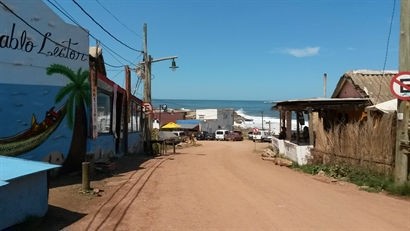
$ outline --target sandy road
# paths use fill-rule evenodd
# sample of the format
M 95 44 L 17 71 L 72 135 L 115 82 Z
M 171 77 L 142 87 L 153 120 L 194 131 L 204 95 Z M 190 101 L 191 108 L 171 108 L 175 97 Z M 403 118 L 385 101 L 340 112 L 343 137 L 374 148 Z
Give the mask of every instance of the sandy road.
M 202 142 L 202 146 L 178 150 L 179 154 L 153 159 L 145 162 L 140 170 L 129 173 L 129 180 L 123 184 L 97 209 L 65 230 L 293 230 L 353 230 L 357 231 L 378 230 L 410 230 L 410 201 L 395 198 L 384 195 L 359 191 L 356 186 L 348 184 L 331 184 L 320 181 L 311 176 L 282 167 L 275 166 L 270 162 L 264 161 L 253 151 L 254 143 L 249 141 L 237 142 L 225 142 L 210 141 Z M 257 144 L 258 150 L 268 145 L 266 144 Z

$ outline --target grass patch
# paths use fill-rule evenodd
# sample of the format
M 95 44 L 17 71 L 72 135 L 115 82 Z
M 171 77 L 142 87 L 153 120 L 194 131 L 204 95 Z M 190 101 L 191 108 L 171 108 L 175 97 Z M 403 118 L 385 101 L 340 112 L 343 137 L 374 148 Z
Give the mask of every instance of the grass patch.
M 344 165 L 320 165 L 316 164 L 308 165 L 304 165 L 300 166 L 295 163 L 291 168 L 310 174 L 315 175 L 322 171 L 328 176 L 341 180 L 347 181 L 355 184 L 359 186 L 369 186 L 362 189 L 370 192 L 379 192 L 384 190 L 393 195 L 410 196 L 410 182 L 408 182 L 403 185 L 399 186 L 395 185 L 392 177 L 386 176 L 368 169 L 359 168 L 355 168 L 350 166 Z

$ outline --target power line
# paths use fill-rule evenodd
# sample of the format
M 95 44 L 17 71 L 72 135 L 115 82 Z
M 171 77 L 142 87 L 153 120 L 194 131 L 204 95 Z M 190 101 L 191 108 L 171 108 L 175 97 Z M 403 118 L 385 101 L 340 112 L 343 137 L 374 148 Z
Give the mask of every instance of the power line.
M 122 67 L 126 65 L 124 64 L 120 61 L 113 55 L 111 54 L 113 53 L 122 59 L 127 62 L 131 65 L 135 66 L 135 64 L 129 60 L 126 59 L 120 55 L 112 49 L 106 45 L 99 39 L 79 24 L 78 21 L 75 20 L 74 17 L 69 14 L 58 2 L 54 0 L 54 2 L 59 6 L 57 6 L 52 2 L 49 0 L 47 0 L 50 4 L 54 6 L 57 10 L 65 16 L 71 21 L 78 26 L 90 36 L 96 40 L 99 40 L 102 46 L 104 46 L 107 50 L 108 53 L 118 62 L 123 66 L 114 65 L 104 62 L 104 64 L 105 64 L 112 67 Z M 109 52 L 111 51 L 112 53 Z
M 133 30 L 127 26 L 127 25 L 123 23 L 111 12 L 103 5 L 101 4 L 99 0 L 94 0 L 108 13 L 119 23 L 125 28 L 132 33 L 138 37 L 142 39 L 142 37 Z
M 392 29 L 393 21 L 395 13 L 396 5 L 396 0 L 393 0 L 393 8 L 392 10 L 390 23 L 389 28 L 388 36 L 386 46 L 386 50 L 385 54 L 383 67 L 382 72 L 382 77 L 384 77 L 385 73 L 386 63 L 387 65 L 388 54 L 390 41 Z M 378 102 L 381 91 L 381 82 L 382 84 L 381 80 L 379 84 L 379 89 L 375 104 L 379 103 Z
M 99 23 L 78 3 L 77 2 L 76 0 L 72 0 L 81 10 L 84 13 L 95 23 L 103 30 L 114 39 L 123 45 L 132 50 L 139 52 L 143 52 L 143 51 L 136 49 L 126 44 L 120 40 L 112 34 L 107 30 Z

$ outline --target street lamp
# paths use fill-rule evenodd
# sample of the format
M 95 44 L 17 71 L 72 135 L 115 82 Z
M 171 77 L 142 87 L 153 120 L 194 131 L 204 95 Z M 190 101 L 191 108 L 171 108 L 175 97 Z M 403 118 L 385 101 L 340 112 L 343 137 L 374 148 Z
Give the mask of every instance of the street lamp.
M 169 67 L 173 70 L 171 71 L 176 71 L 176 68 L 178 68 L 178 66 L 176 66 L 176 63 L 174 58 L 173 57 L 171 67 Z

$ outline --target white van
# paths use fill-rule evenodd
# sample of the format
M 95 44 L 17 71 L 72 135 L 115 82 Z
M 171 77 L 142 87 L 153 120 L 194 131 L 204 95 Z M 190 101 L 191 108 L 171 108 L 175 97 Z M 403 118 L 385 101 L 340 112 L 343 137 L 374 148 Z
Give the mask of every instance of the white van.
M 215 139 L 218 140 L 224 140 L 224 136 L 227 134 L 229 134 L 229 131 L 227 130 L 216 130 L 215 135 Z
M 270 132 L 266 130 L 260 130 L 259 132 L 253 135 L 253 139 L 257 141 L 270 141 L 272 139 L 272 135 L 271 132 Z

